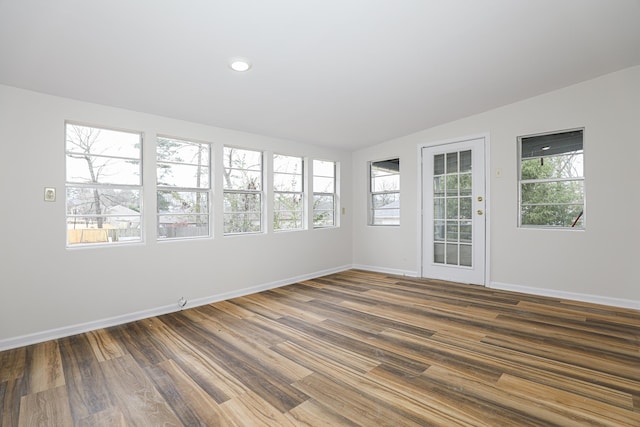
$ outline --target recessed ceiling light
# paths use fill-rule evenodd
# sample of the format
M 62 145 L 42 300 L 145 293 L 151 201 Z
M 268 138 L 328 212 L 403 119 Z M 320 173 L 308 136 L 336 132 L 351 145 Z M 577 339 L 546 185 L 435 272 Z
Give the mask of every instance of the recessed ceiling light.
M 248 71 L 251 67 L 251 63 L 248 59 L 240 57 L 234 57 L 229 60 L 229 65 L 232 70 L 239 72 L 244 72 Z

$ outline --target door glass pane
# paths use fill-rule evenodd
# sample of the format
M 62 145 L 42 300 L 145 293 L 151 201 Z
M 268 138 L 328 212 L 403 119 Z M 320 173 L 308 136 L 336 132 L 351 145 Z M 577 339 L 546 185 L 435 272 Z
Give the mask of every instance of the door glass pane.
M 458 200 L 457 196 L 452 198 L 447 198 L 446 201 L 446 218 L 449 219 L 458 219 Z
M 471 197 L 461 197 L 460 199 L 459 218 L 462 219 L 471 219 L 471 212 L 472 208 Z
M 473 193 L 471 193 L 472 177 L 470 173 L 465 173 L 467 174 L 460 174 L 459 179 L 459 183 L 460 195 L 463 196 L 469 196 Z
M 472 181 L 471 171 L 472 167 L 471 149 L 465 151 L 434 155 L 433 193 L 434 197 L 434 263 L 468 267 L 472 267 L 472 222 L 473 216 Z
M 434 240 L 437 241 L 444 241 L 445 237 L 445 221 L 436 221 L 434 225 Z
M 434 196 L 438 197 L 440 196 L 444 196 L 445 183 L 445 179 L 444 176 L 438 176 L 433 178 L 434 186 Z
M 460 260 L 460 265 L 470 267 L 472 264 L 472 246 L 470 245 L 460 245 L 460 250 L 459 254 Z
M 445 173 L 444 154 L 434 155 L 434 175 L 441 175 Z
M 447 174 L 456 173 L 458 172 L 458 154 L 457 152 L 453 152 L 451 153 L 447 153 L 446 157 L 447 163 L 447 167 L 446 172 Z
M 443 264 L 445 260 L 444 253 L 445 244 L 443 243 L 435 243 L 434 246 L 434 262 L 437 263 Z
M 457 196 L 458 194 L 458 175 L 456 174 L 450 174 L 446 176 L 446 194 L 449 196 Z
M 471 170 L 472 163 L 471 150 L 468 150 L 460 152 L 460 172 L 462 173 L 466 172 L 470 172 Z
M 446 264 L 453 265 L 458 265 L 458 244 L 448 243 L 446 245 Z
M 435 198 L 434 201 L 434 219 L 444 219 L 445 217 L 445 199 L 443 198 Z

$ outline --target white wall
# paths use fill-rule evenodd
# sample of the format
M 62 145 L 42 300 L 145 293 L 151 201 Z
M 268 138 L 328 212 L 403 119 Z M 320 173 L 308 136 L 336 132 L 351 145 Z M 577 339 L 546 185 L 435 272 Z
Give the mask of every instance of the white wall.
M 637 194 L 640 153 L 640 67 L 634 67 L 543 95 L 358 151 L 353 154 L 354 224 L 354 265 L 420 275 L 418 221 L 419 209 L 417 147 L 423 144 L 488 133 L 490 137 L 490 169 L 488 173 L 491 197 L 488 201 L 488 218 L 490 222 L 490 286 L 640 308 L 640 276 L 636 265 L 640 260 L 640 199 Z M 517 227 L 517 136 L 567 129 L 585 127 L 585 176 L 587 212 L 585 231 L 568 231 L 521 229 Z M 394 228 L 370 227 L 366 225 L 367 161 L 398 156 L 401 160 L 401 226 Z M 496 169 L 502 169 L 502 177 L 496 177 Z
M 175 120 L 35 93 L 0 85 L 0 193 L 2 197 L 0 215 L 0 349 L 155 313 L 175 309 L 177 300 L 183 296 L 193 303 L 242 293 L 346 268 L 351 265 L 351 220 L 348 208 L 339 228 L 228 237 L 222 237 L 221 206 L 214 207 L 215 234 L 213 239 L 155 242 L 155 134 L 162 134 L 211 142 L 219 149 L 224 144 L 341 162 L 342 185 L 340 192 L 343 205 L 351 205 L 350 153 Z M 65 248 L 66 236 L 64 190 L 65 181 L 64 120 L 145 132 L 144 209 L 147 220 L 144 244 L 95 248 Z M 43 201 L 44 187 L 56 187 L 58 196 L 54 203 Z

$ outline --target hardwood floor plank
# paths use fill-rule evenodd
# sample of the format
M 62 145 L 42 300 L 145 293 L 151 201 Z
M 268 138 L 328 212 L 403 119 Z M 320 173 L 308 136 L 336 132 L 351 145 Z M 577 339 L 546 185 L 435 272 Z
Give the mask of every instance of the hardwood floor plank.
M 0 382 L 0 427 L 17 427 L 19 420 L 21 404 L 21 399 L 26 393 L 26 379 L 22 375 L 19 378 L 6 381 Z
M 333 411 L 330 407 L 324 406 L 312 399 L 309 399 L 291 410 L 286 414 L 293 424 L 300 427 L 333 427 L 337 426 L 352 427 L 359 425 L 342 416 L 341 414 Z
M 276 426 L 373 425 L 406 426 L 595 426 L 640 427 L 640 311 L 517 293 L 451 282 L 348 270 L 276 289 L 31 346 L 0 352 L 0 427 L 16 427 L 40 422 L 64 426 Z
M 25 374 L 25 368 L 27 353 L 27 347 L 19 347 L 21 348 L 11 349 L 0 353 L 0 383 L 11 380 L 14 380 L 21 377 Z
M 71 414 L 66 388 L 63 386 L 58 386 L 24 396 L 21 401 L 18 427 L 47 426 L 69 426 L 73 425 L 73 420 Z
M 540 384 L 536 382 L 510 375 L 503 375 L 496 385 L 511 394 L 517 395 L 537 405 L 549 407 L 567 414 L 568 418 L 577 419 L 584 416 L 584 422 L 597 423 L 608 426 L 631 425 L 640 425 L 640 413 L 633 413 L 615 406 L 604 403 L 595 399 L 582 398 L 566 391 Z
M 86 335 L 96 358 L 100 362 L 124 356 L 126 354 L 116 339 L 105 329 L 101 329 L 89 332 Z
M 75 419 L 81 419 L 102 411 L 113 405 L 109 392 L 105 384 L 104 374 L 91 346 L 88 335 L 84 334 L 65 338 L 59 340 L 62 362 L 72 414 Z
M 27 347 L 26 358 L 28 366 L 24 366 L 28 373 L 28 393 L 33 394 L 58 387 L 65 384 L 58 341 L 48 341 Z
M 149 369 L 160 391 L 185 426 L 221 426 L 232 425 L 231 421 L 227 419 L 216 400 L 210 395 L 186 372 L 172 360 L 167 360 Z M 239 397 L 241 393 L 234 396 Z
M 231 425 L 240 426 L 272 426 L 285 427 L 289 426 L 294 427 L 294 424 L 278 410 L 272 406 L 265 400 L 255 393 L 249 391 L 222 404 L 221 408 L 227 419 L 230 420 Z
M 130 355 L 125 356 L 100 363 L 105 373 L 105 382 L 111 391 L 114 402 L 124 415 L 127 423 L 138 426 L 183 426 L 168 404 L 155 388 L 142 369 Z
M 115 408 L 109 408 L 104 410 L 80 419 L 76 422 L 77 427 L 129 427 L 121 411 Z

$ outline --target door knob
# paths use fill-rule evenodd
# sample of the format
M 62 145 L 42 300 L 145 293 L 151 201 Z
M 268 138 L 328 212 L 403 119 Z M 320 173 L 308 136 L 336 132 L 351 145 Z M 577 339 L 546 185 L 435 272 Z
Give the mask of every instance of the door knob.
M 483 215 L 483 210 L 478 210 L 477 213 L 479 215 Z

